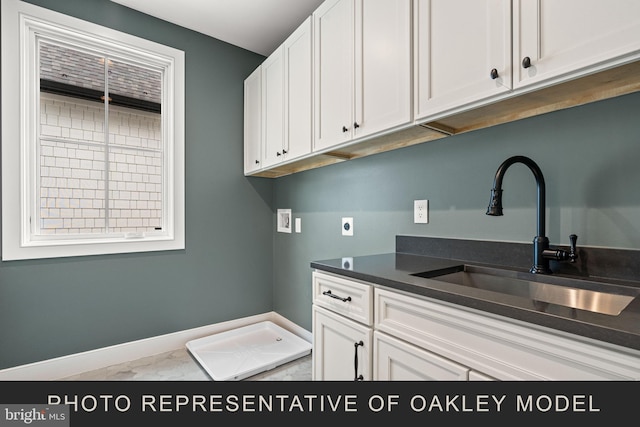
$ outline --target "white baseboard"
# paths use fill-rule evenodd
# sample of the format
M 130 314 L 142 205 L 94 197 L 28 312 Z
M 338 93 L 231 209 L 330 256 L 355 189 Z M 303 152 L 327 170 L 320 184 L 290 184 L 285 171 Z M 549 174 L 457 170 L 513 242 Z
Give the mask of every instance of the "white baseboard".
M 263 321 L 271 321 L 308 341 L 312 343 L 312 333 L 274 312 L 213 324 L 168 334 L 97 349 L 5 369 L 0 371 L 0 381 L 13 381 L 56 380 L 89 371 L 174 350 L 185 348 L 187 342 L 213 334 Z

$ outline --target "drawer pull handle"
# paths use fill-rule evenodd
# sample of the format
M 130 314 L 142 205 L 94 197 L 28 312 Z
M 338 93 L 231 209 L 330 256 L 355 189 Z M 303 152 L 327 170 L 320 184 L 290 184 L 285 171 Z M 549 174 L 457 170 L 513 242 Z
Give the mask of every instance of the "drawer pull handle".
M 349 296 L 345 298 L 332 294 L 333 293 L 329 290 L 322 293 L 325 295 L 335 299 L 342 300 L 340 301 L 346 302 L 351 301 L 351 297 Z
M 364 346 L 363 340 L 358 342 L 354 343 L 355 351 L 354 365 L 355 371 L 354 381 L 361 381 L 364 379 L 362 375 L 358 375 L 358 347 L 360 346 Z

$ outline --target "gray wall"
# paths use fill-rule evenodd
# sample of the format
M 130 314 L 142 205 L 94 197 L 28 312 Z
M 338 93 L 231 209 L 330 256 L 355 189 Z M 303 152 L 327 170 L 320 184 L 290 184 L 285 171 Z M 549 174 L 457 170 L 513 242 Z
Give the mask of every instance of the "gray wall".
M 115 344 L 272 311 L 272 182 L 252 182 L 242 177 L 243 80 L 264 58 L 250 52 L 136 12 L 106 0 L 30 1 L 88 21 L 185 50 L 186 70 L 186 250 L 182 251 L 114 256 L 100 256 L 0 263 L 0 369 Z
M 578 234 L 578 245 L 640 250 L 640 93 L 630 95 L 456 136 L 276 179 L 274 208 L 291 208 L 293 217 L 302 219 L 302 234 L 275 233 L 274 283 L 276 311 L 306 328 L 311 329 L 311 308 L 310 261 L 395 251 L 395 235 L 411 235 L 530 243 L 536 233 L 536 188 L 533 176 L 526 166 L 517 163 L 508 169 L 503 184 L 504 217 L 490 217 L 485 215 L 496 170 L 502 161 L 513 155 L 525 155 L 537 162 L 545 177 L 547 193 L 547 233 L 552 244 L 567 244 L 569 233 Z M 413 199 L 429 199 L 429 224 L 413 224 Z M 354 217 L 354 237 L 341 237 L 340 226 L 342 216 Z

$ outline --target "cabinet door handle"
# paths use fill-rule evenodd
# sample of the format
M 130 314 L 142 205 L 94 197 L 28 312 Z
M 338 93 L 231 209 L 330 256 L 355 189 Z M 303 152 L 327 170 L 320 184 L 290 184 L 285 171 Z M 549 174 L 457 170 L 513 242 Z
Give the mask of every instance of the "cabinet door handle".
M 356 122 L 354 122 L 353 127 L 354 125 L 354 129 L 356 129 L 360 127 L 360 125 Z
M 276 153 L 277 156 L 281 156 L 281 153 L 279 152 Z
M 259 164 L 261 162 L 259 160 L 255 160 L 255 164 Z
M 362 374 L 358 375 L 358 347 L 360 346 L 364 346 L 363 340 L 358 342 L 354 343 L 355 352 L 354 363 L 355 373 L 354 377 L 354 381 L 361 381 L 364 379 Z
M 490 71 L 490 75 L 491 79 L 495 80 L 499 75 L 497 69 L 496 70 L 495 68 Z
M 336 295 L 332 294 L 331 290 L 328 290 L 323 292 L 323 295 L 329 296 L 329 297 L 340 300 L 344 302 L 348 302 L 351 301 L 351 297 L 349 296 L 344 298 Z
M 287 151 L 283 149 L 282 152 L 284 154 L 288 153 L 287 152 Z
M 531 61 L 530 57 L 526 56 L 528 57 L 524 57 L 522 61 L 522 67 L 526 69 L 527 68 L 531 67 Z
M 344 125 L 342 129 L 343 133 L 348 132 L 349 129 L 345 126 Z

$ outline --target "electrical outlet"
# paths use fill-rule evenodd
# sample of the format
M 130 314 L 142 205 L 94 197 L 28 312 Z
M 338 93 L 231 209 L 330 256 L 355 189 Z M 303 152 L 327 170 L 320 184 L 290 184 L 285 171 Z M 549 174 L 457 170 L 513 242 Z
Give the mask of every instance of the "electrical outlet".
M 277 232 L 291 233 L 291 209 L 277 209 Z
M 414 200 L 414 223 L 428 223 L 428 200 Z
M 343 217 L 342 220 L 341 225 L 342 235 L 345 236 L 353 236 L 353 218 L 349 217 L 347 218 Z

